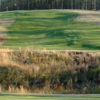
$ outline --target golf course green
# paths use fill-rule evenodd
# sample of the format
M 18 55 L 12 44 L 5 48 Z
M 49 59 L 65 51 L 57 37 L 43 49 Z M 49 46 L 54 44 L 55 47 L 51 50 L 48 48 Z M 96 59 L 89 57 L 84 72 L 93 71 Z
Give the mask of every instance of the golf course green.
M 5 48 L 18 49 L 19 47 L 21 48 L 25 48 L 27 47 L 31 49 L 42 49 L 59 50 L 57 49 L 66 50 L 64 49 L 71 50 L 100 50 L 100 25 L 98 24 L 91 23 L 87 23 L 75 22 L 74 19 L 77 18 L 78 14 L 65 11 L 47 10 L 34 10 L 29 11 L 18 11 L 4 12 L 0 12 L 0 18 L 14 18 L 17 20 L 12 25 L 8 27 L 8 34 L 10 38 L 4 44 L 0 45 L 0 48 Z

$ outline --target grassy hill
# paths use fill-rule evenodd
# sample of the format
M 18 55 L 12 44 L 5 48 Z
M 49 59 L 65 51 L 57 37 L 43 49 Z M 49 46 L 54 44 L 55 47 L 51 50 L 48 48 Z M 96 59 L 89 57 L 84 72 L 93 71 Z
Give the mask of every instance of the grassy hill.
M 20 11 L 6 12 L 0 13 L 0 18 L 16 18 L 16 22 L 14 23 L 9 27 L 8 28 L 10 38 L 7 42 L 0 46 L 0 48 L 11 48 L 16 49 L 20 47 L 22 48 L 26 48 L 27 47 L 31 49 L 45 49 L 43 48 L 50 49 L 57 49 L 80 50 L 100 50 L 100 25 L 98 24 L 90 23 L 86 23 L 74 22 L 74 20 L 78 15 L 79 14 L 63 11 L 45 10 L 40 11 L 36 10 L 34 11 Z

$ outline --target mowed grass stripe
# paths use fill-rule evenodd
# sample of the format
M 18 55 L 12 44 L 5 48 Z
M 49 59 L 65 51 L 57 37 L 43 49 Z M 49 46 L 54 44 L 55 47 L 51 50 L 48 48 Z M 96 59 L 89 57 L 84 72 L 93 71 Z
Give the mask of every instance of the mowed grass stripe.
M 19 47 L 24 48 L 29 47 L 27 48 L 34 49 L 44 49 L 44 48 L 52 50 L 55 49 L 55 50 L 60 49 L 65 50 L 63 49 L 74 50 L 100 50 L 100 26 L 99 24 L 91 23 L 84 23 L 74 22 L 74 20 L 78 15 L 78 14 L 65 11 L 44 10 L 38 11 L 40 10 L 36 10 L 32 11 L 18 11 L 6 12 L 0 13 L 0 17 L 3 18 L 16 18 L 16 22 L 8 28 L 10 39 L 4 44 L 0 46 L 0 48 L 9 48 L 18 49 Z
M 49 96 L 44 96 L 46 95 L 42 96 L 24 96 L 26 95 L 22 96 L 20 96 L 16 95 L 18 96 L 5 95 L 1 95 L 0 98 L 2 100 L 85 100 L 83 99 L 88 100 L 99 100 L 100 98 L 100 96 L 75 96 L 77 97 L 74 96 L 70 97 L 72 96 L 68 97 L 67 96 L 65 97 L 59 97 L 55 96 L 57 97 Z

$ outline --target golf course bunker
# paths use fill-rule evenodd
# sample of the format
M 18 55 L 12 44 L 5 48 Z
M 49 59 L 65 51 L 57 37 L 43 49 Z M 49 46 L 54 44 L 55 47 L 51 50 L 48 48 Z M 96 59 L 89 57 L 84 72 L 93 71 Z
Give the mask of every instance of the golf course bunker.
M 7 33 L 7 29 L 1 26 L 0 27 L 0 45 L 4 43 L 5 41 L 9 39 L 9 37 Z
M 98 11 L 93 11 L 79 10 L 72 10 L 72 12 L 77 13 L 80 15 L 74 20 L 77 22 L 91 23 L 100 23 L 100 12 Z M 69 11 L 70 11 L 70 10 L 69 9 Z
M 79 16 L 73 21 L 78 22 L 91 23 L 100 23 L 100 11 L 96 11 L 86 10 L 73 10 L 67 9 L 69 10 L 64 9 L 66 10 L 58 10 L 61 11 L 65 11 L 79 14 Z
M 8 27 L 16 21 L 15 19 L 11 18 L 4 18 L 0 19 L 0 45 L 7 41 L 9 39 L 8 30 L 7 32 L 7 27 Z
M 94 15 L 96 14 L 80 14 L 80 16 L 78 16 L 75 20 L 76 22 L 80 22 L 91 23 L 100 23 L 100 15 L 98 14 Z

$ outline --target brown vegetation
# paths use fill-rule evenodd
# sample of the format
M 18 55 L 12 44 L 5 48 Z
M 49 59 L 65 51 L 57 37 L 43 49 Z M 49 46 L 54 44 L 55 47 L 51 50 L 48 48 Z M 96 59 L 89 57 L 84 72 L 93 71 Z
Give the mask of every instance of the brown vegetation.
M 34 51 L 26 50 L 22 51 L 22 50 L 17 51 L 5 50 L 1 50 L 0 53 L 0 91 L 6 91 L 20 93 L 88 93 L 88 90 L 99 88 L 100 88 L 100 57 L 100 53 L 95 53 L 79 52 L 55 51 L 45 51 L 47 50 L 39 51 Z M 100 89 L 99 90 L 95 92 L 98 93 L 100 93 Z

